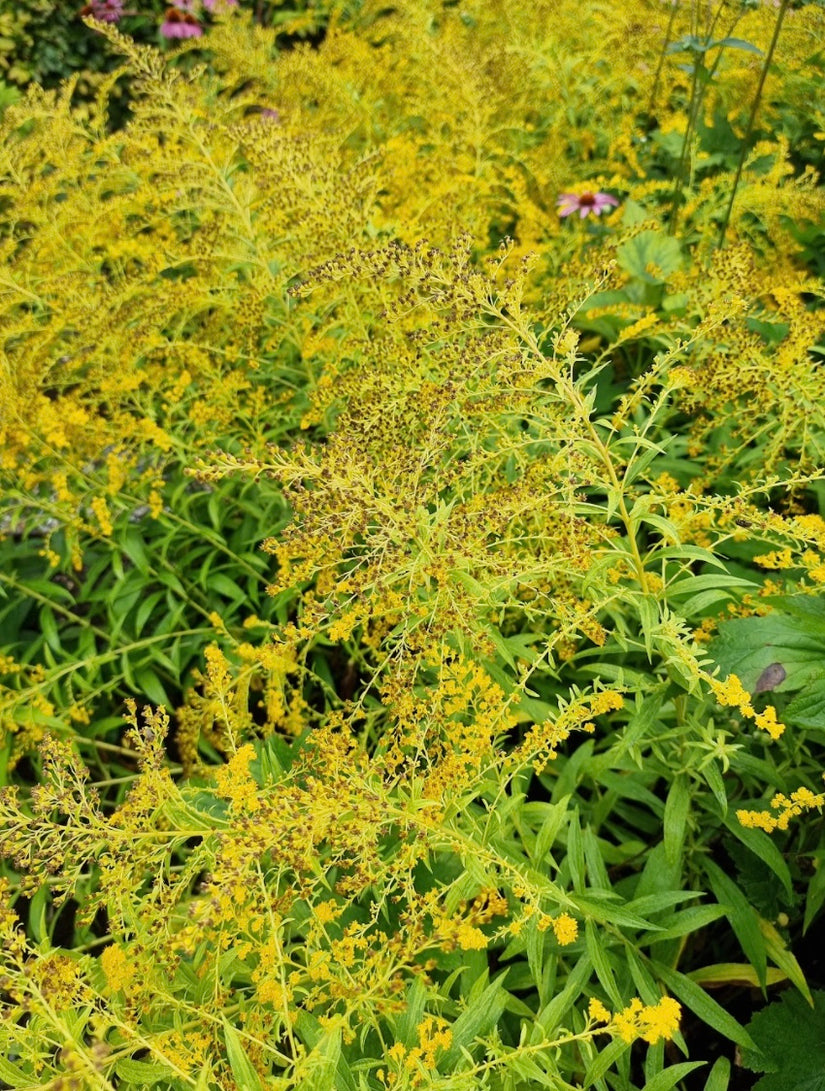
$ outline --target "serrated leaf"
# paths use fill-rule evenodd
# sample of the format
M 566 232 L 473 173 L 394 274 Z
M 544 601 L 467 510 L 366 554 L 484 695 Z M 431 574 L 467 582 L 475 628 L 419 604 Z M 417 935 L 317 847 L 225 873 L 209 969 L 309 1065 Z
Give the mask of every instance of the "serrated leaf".
M 752 1019 L 748 1026 L 748 1031 L 756 1046 L 756 1050 L 745 1049 L 741 1062 L 748 1068 L 769 1073 L 757 1082 L 755 1091 L 825 1091 L 825 992 L 819 990 L 813 994 L 814 1006 L 810 1006 L 800 994 L 789 990 L 777 1001 L 767 1006 Z
M 767 668 L 777 664 L 785 670 L 785 679 L 776 689 L 784 692 L 799 690 L 824 677 L 821 652 L 825 635 L 825 610 L 820 603 L 820 612 L 797 609 L 789 598 L 782 601 L 788 612 L 775 611 L 767 615 L 732 619 L 721 623 L 719 634 L 708 646 L 708 654 L 719 667 L 724 675 L 736 674 L 749 692 L 753 693 L 760 677 Z
M 783 714 L 783 720 L 792 725 L 809 729 L 825 729 L 825 677 L 811 680 L 804 690 L 795 697 L 786 708 Z
M 620 244 L 616 252 L 619 266 L 632 276 L 648 284 L 662 284 L 682 266 L 682 252 L 680 242 L 663 231 L 649 230 L 644 231 Z M 649 271 L 650 267 L 656 267 L 658 276 Z

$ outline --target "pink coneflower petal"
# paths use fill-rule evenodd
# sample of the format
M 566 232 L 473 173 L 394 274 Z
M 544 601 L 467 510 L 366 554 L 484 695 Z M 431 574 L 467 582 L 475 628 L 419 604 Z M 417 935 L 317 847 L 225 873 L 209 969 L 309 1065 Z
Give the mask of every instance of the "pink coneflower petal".
M 161 34 L 167 38 L 172 39 L 184 39 L 198 37 L 203 34 L 203 30 L 198 24 L 178 23 L 174 23 L 164 22 L 160 28 Z
M 577 211 L 583 220 L 591 212 L 598 216 L 603 210 L 613 207 L 618 207 L 619 201 L 609 194 L 599 192 L 583 191 L 579 194 L 569 193 L 561 194 L 557 199 L 559 217 L 566 217 Z
M 178 7 L 173 7 L 166 10 L 164 21 L 161 25 L 160 31 L 163 36 L 169 39 L 184 39 L 198 37 L 203 34 L 203 29 L 194 16 Z
M 83 16 L 90 15 L 101 22 L 112 23 L 117 23 L 123 14 L 123 0 L 91 0 L 91 2 L 85 5 L 79 13 Z

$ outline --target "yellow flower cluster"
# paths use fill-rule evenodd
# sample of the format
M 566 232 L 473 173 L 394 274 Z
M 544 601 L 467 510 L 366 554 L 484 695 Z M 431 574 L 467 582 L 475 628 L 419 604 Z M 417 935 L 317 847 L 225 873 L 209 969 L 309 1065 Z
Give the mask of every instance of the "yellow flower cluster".
M 790 798 L 781 793 L 773 797 L 770 804 L 771 811 L 751 811 L 743 809 L 737 811 L 737 818 L 744 827 L 749 828 L 761 829 L 769 833 L 775 830 L 787 830 L 792 818 L 812 809 L 821 809 L 825 804 L 825 793 L 815 793 L 803 786 L 790 794 Z
M 575 942 L 578 936 L 578 922 L 566 912 L 554 917 L 550 917 L 542 913 L 537 919 L 537 928 L 541 933 L 551 927 L 559 946 L 567 946 Z
M 109 988 L 114 991 L 124 990 L 128 988 L 136 972 L 136 966 L 134 960 L 130 960 L 120 944 L 114 943 L 105 948 L 100 957 L 100 962 Z
M 557 756 L 558 748 L 576 729 L 591 733 L 595 730 L 595 725 L 590 718 L 623 708 L 623 696 L 615 690 L 606 690 L 579 697 L 562 707 L 556 718 L 534 726 L 511 755 L 511 762 L 522 764 L 531 760 L 534 768 L 539 773 Z
M 752 704 L 750 696 L 743 686 L 740 679 L 735 674 L 731 674 L 723 682 L 714 678 L 710 679 L 711 688 L 719 703 L 724 707 L 737 707 L 743 716 L 754 720 L 757 726 L 767 732 L 774 741 L 780 738 L 786 729 L 785 725 L 777 720 L 775 706 L 767 705 L 763 712 L 757 713 Z
M 259 808 L 258 787 L 249 771 L 249 763 L 255 758 L 255 751 L 252 744 L 243 744 L 225 765 L 215 770 L 214 776 L 218 795 L 230 801 L 232 809 L 240 814 L 254 812 Z
M 439 1056 L 452 1045 L 452 1032 L 444 1021 L 428 1015 L 418 1026 L 419 1045 L 408 1049 L 402 1042 L 397 1042 L 387 1050 L 386 1058 L 393 1066 L 389 1072 L 379 1071 L 379 1079 L 389 1087 L 393 1087 L 398 1081 L 403 1072 L 408 1078 L 407 1087 L 414 1088 L 423 1085 L 427 1079 L 427 1072 L 435 1072 Z
M 628 1043 L 640 1038 L 650 1044 L 654 1044 L 662 1039 L 669 1040 L 678 1032 L 681 1014 L 681 1005 L 671 997 L 664 997 L 655 1005 L 645 1006 L 639 998 L 634 998 L 628 1007 L 613 1015 L 602 1002 L 595 998 L 590 999 L 588 1011 L 589 1016 L 592 1021 L 606 1024 L 603 1030 L 614 1034 Z

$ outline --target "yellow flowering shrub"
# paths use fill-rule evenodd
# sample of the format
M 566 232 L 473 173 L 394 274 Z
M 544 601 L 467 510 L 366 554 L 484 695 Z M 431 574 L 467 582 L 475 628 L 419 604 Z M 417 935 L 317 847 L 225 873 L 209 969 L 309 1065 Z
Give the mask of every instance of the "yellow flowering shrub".
M 0 617 L 13 634 L 1 647 L 0 930 L 0 1082 L 15 1086 L 350 1089 L 588 1087 L 610 1080 L 642 1081 L 674 1087 L 677 1051 L 703 1059 L 689 1009 L 724 1041 L 751 1048 L 748 1032 L 698 983 L 733 965 L 741 982 L 808 984 L 789 945 L 822 909 L 805 863 L 823 850 L 800 818 L 822 804 L 793 771 L 814 760 L 819 708 L 789 701 L 781 672 L 722 666 L 715 631 L 769 614 L 793 590 L 819 630 L 825 551 L 819 228 L 825 208 L 806 125 L 790 140 L 794 106 L 805 102 L 822 7 L 790 8 L 765 85 L 759 132 L 747 119 L 778 16 L 765 5 L 722 5 L 727 33 L 752 48 L 724 47 L 699 98 L 696 42 L 710 32 L 702 5 L 477 2 L 327 3 L 322 40 L 280 49 L 278 33 L 237 10 L 216 21 L 203 56 L 185 71 L 101 25 L 136 89 L 127 125 L 110 132 L 105 83 L 93 108 L 75 109 L 71 81 L 55 94 L 36 88 L 5 112 L 0 130 L 0 590 Z M 742 145 L 746 151 L 729 221 L 724 222 Z M 770 797 L 769 812 L 738 804 Z

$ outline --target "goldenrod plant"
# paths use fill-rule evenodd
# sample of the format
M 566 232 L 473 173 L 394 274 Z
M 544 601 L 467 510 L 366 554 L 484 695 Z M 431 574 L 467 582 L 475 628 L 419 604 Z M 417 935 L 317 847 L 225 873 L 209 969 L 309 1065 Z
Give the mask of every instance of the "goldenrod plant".
M 816 971 L 805 942 L 824 905 L 821 778 L 825 699 L 816 666 L 825 628 L 825 410 L 820 263 L 825 205 L 815 163 L 825 123 L 813 98 L 825 13 L 819 4 L 514 2 L 317 4 L 322 41 L 281 49 L 303 11 L 262 28 L 241 5 L 216 10 L 208 36 L 183 43 L 184 67 L 108 23 L 86 20 L 124 59 L 90 107 L 36 87 L 6 109 L 0 132 L 0 401 L 2 686 L 0 1083 L 12 1088 L 343 1089 L 727 1091 L 737 1046 L 757 1071 L 770 1049 L 744 1027 L 756 996 L 785 985 L 813 1007 Z M 126 126 L 110 132 L 106 95 L 126 73 L 135 92 Z M 733 33 L 708 59 L 714 22 Z

